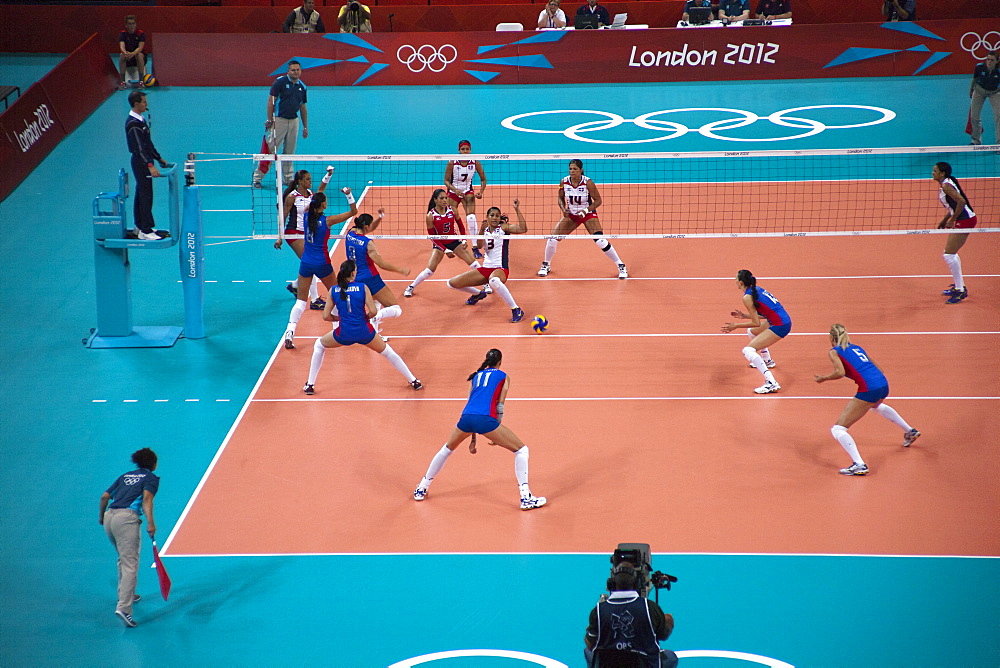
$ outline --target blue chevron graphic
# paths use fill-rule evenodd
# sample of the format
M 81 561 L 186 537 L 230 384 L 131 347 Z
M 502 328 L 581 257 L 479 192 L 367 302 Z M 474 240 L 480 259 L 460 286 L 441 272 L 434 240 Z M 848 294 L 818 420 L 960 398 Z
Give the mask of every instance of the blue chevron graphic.
M 916 46 L 908 48 L 904 51 L 919 52 L 928 52 L 931 50 L 925 45 L 921 44 Z
M 298 58 L 291 58 L 274 71 L 270 73 L 270 76 L 279 76 L 286 73 L 288 68 L 288 63 L 292 60 L 296 60 L 300 63 L 303 70 L 342 62 L 341 60 L 337 60 L 314 58 L 296 57 Z
M 931 54 L 931 55 L 923 65 L 914 72 L 914 74 L 918 74 L 925 69 L 938 62 L 951 54 L 950 52 L 936 52 Z
M 543 31 L 524 39 L 513 42 L 511 44 L 530 44 L 549 43 L 556 42 L 564 38 L 569 33 L 561 30 L 555 30 L 553 31 Z
M 916 36 L 945 41 L 944 38 L 937 35 L 925 29 L 913 22 L 909 21 L 901 21 L 897 22 L 891 22 L 885 23 L 880 26 L 885 29 L 892 30 L 909 34 Z
M 357 47 L 371 50 L 377 52 L 382 53 L 382 50 L 372 45 L 365 40 L 352 33 L 328 33 L 324 35 L 324 38 Z
M 523 67 L 554 68 L 544 55 L 527 55 L 513 57 L 488 59 L 470 60 L 465 62 L 483 64 L 516 66 Z
M 344 60 L 343 62 L 351 62 L 364 63 L 368 63 L 369 61 L 365 56 L 361 55 L 348 59 Z
M 509 44 L 502 44 L 498 45 L 480 46 L 477 50 L 477 55 L 480 55 L 484 53 L 509 46 Z
M 388 66 L 388 64 L 380 63 L 374 63 L 351 85 L 356 85 L 380 71 Z
M 850 47 L 825 66 L 824 68 L 832 67 L 900 52 L 898 49 L 882 49 L 855 47 Z
M 499 72 L 490 72 L 470 70 L 463 70 L 467 73 L 484 83 L 488 82 L 494 78 L 499 75 Z

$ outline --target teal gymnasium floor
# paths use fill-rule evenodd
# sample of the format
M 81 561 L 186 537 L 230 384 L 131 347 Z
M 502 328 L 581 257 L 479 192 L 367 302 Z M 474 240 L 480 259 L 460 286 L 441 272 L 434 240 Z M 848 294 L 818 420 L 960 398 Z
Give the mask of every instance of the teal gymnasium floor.
M 120 129 L 128 108 L 123 93 L 113 95 L 0 205 L 0 246 L 7 263 L 3 284 L 2 488 L 0 666 L 326 665 L 384 666 L 434 652 L 480 648 L 514 650 L 548 658 L 552 665 L 580 666 L 585 617 L 603 588 L 610 552 L 618 542 L 642 540 L 642 536 L 606 536 L 607 552 L 590 554 L 530 554 L 207 557 L 166 559 L 175 587 L 168 604 L 159 599 L 151 571 L 141 571 L 137 629 L 125 630 L 114 617 L 114 553 L 97 521 L 97 499 L 140 445 L 159 452 L 163 482 L 156 500 L 159 542 L 164 542 L 277 346 L 289 306 L 283 283 L 294 265 L 267 242 L 209 245 L 206 296 L 207 339 L 180 341 L 170 349 L 97 351 L 80 344 L 95 322 L 91 200 L 99 191 L 112 189 L 117 169 L 128 164 Z M 677 619 L 677 629 L 666 646 L 677 651 L 707 649 L 747 652 L 801 666 L 1000 666 L 1000 561 L 991 558 L 671 554 L 669 545 L 655 545 L 653 566 L 681 579 L 660 601 Z M 590 99 L 595 108 L 632 116 L 657 109 L 733 105 L 763 113 L 810 104 L 886 105 L 899 115 L 890 123 L 779 143 L 781 148 L 867 147 L 965 144 L 966 77 L 915 77 L 872 80 L 541 87 L 311 89 L 311 137 L 300 144 L 300 153 L 443 153 L 467 135 L 480 153 L 604 151 L 557 135 L 523 135 L 501 128 L 500 119 L 523 110 L 564 108 L 566 100 Z M 150 93 L 154 140 L 168 160 L 180 160 L 189 151 L 250 152 L 258 147 L 266 91 L 240 88 L 159 88 Z M 175 254 L 146 251 L 132 254 L 135 324 L 182 324 L 183 316 Z M 55 58 L 3 57 L 4 78 L 24 87 L 56 62 Z M 693 133 L 677 141 L 648 144 L 648 150 L 727 150 L 731 147 Z M 426 664 L 454 668 L 531 665 L 513 658 L 451 659 Z M 687 658 L 680 665 L 704 668 L 752 665 L 727 659 Z M 467 130 L 454 131 L 448 122 L 454 109 L 472 109 Z M 747 142 L 739 150 L 775 148 L 773 143 Z M 651 524 L 670 512 L 667 508 L 648 512 Z

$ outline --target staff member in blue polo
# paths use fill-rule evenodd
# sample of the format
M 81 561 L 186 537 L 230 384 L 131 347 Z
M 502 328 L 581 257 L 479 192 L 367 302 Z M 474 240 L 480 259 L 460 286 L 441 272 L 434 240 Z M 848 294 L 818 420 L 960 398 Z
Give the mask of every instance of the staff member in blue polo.
M 150 448 L 143 448 L 133 453 L 131 458 L 138 468 L 121 475 L 102 495 L 100 501 L 99 523 L 103 525 L 108 536 L 118 553 L 118 600 L 114 614 L 129 628 L 137 625 L 131 614 L 133 604 L 141 598 L 135 594 L 139 559 L 141 515 L 145 514 L 147 518 L 146 530 L 150 537 L 154 536 L 156 528 L 153 513 L 153 499 L 158 489 L 160 478 L 152 473 L 157 468 L 157 456 Z
M 269 142 L 271 152 L 286 154 L 295 154 L 300 114 L 302 123 L 302 138 L 308 138 L 307 87 L 301 80 L 301 66 L 299 61 L 293 60 L 288 63 L 287 73 L 276 79 L 270 89 L 266 113 L 265 130 L 272 130 Z M 293 162 L 284 162 L 283 167 L 283 183 L 288 186 L 293 179 L 294 167 Z M 263 175 L 257 167 L 253 174 L 253 186 L 257 188 L 261 187 L 261 179 Z

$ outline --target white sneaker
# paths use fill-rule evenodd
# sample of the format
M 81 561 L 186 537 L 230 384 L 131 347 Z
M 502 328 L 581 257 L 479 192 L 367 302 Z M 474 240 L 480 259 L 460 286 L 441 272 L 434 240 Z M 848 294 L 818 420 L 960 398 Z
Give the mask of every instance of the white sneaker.
M 418 487 L 413 493 L 413 497 L 415 501 L 421 501 L 425 500 L 427 493 L 427 489 Z
M 618 272 L 619 270 L 618 277 L 620 279 L 625 279 L 629 277 L 626 266 L 625 264 L 618 264 Z
M 147 233 L 138 230 L 136 237 L 140 240 L 159 240 L 162 238 L 154 231 Z
M 772 382 L 768 381 L 763 385 L 754 389 L 755 394 L 765 394 L 777 392 L 780 388 L 780 385 L 776 382 Z
M 284 337 L 284 349 L 294 349 L 294 333 L 290 330 L 286 330 Z
M 542 507 L 546 504 L 547 500 L 545 497 L 536 497 L 530 494 L 529 496 L 521 498 L 520 504 L 521 510 L 528 510 Z
M 487 295 L 493 294 L 493 289 L 488 285 L 486 285 L 483 290 Z
M 547 276 L 550 271 L 550 264 L 547 262 L 543 262 L 540 268 L 537 273 L 538 276 L 543 277 Z
M 768 360 L 764 360 L 766 368 L 768 369 L 772 369 L 776 367 L 776 362 L 772 359 Z M 750 368 L 754 368 L 754 364 L 748 364 L 749 369 Z
M 409 298 L 413 297 L 414 292 L 414 288 L 412 285 L 407 287 L 404 291 L 403 295 L 405 298 Z

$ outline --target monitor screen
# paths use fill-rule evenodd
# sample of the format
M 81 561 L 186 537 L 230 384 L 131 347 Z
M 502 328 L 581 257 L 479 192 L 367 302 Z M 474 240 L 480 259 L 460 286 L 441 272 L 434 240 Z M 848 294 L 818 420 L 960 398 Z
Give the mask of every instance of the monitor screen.
M 711 7 L 690 7 L 687 11 L 689 17 L 688 22 L 693 25 L 703 25 L 709 23 L 712 19 L 712 12 Z
M 587 29 L 597 29 L 599 24 L 599 17 L 596 15 L 587 13 L 589 14 L 582 14 L 575 15 L 574 22 L 574 27 L 576 30 Z

